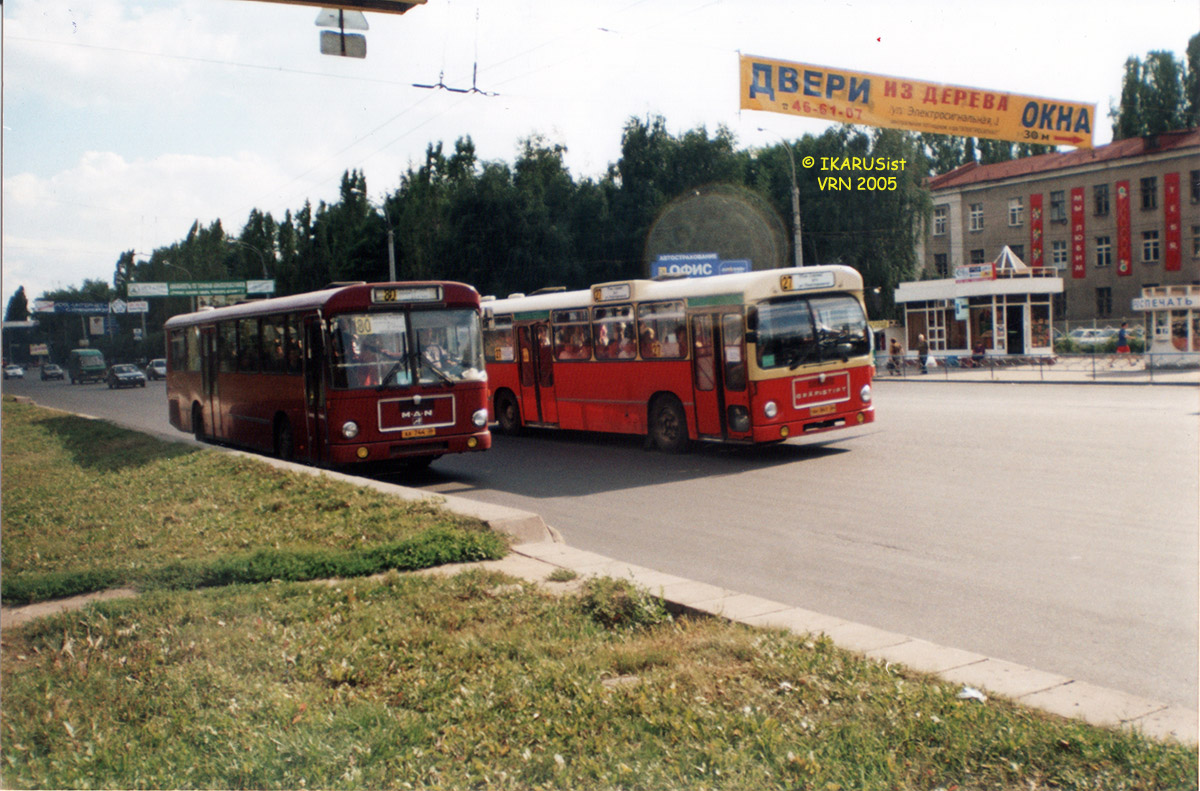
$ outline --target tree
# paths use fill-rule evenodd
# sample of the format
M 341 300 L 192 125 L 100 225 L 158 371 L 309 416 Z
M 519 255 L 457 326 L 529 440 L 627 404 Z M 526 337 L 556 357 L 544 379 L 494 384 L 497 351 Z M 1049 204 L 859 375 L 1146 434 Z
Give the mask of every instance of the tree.
M 1200 128 L 1200 32 L 1191 37 L 1188 44 L 1186 70 L 1184 81 L 1185 95 L 1187 99 L 1187 106 L 1185 110 L 1185 128 Z
M 1126 61 L 1119 106 L 1110 109 L 1110 115 L 1113 119 L 1113 140 L 1152 135 L 1187 128 L 1195 124 L 1197 99 L 1194 68 L 1197 56 L 1194 51 L 1200 48 L 1197 34 L 1189 43 L 1189 65 L 1178 62 L 1172 53 L 1165 51 L 1150 51 L 1144 62 L 1135 56 Z M 1185 104 L 1185 86 L 1190 86 L 1191 92 Z
M 26 321 L 28 318 L 28 304 L 26 295 L 23 286 L 19 286 L 17 290 L 10 298 L 4 316 L 4 321 L 15 321 L 13 322 Z

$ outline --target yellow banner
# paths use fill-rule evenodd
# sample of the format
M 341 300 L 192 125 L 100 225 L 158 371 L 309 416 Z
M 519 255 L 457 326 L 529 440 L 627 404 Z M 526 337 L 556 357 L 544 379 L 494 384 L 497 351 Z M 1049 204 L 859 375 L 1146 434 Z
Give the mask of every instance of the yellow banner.
M 901 78 L 744 55 L 740 55 L 740 108 L 818 118 L 832 121 L 924 132 L 1048 145 L 1065 145 L 1080 148 L 1093 148 L 1094 104 L 1047 99 Z

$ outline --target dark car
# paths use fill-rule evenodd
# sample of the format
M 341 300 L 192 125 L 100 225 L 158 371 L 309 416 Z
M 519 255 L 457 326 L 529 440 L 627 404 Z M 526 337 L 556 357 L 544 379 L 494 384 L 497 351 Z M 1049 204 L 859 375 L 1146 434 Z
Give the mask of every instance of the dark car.
M 145 387 L 147 382 L 145 374 L 133 364 L 118 364 L 110 367 L 107 374 L 106 379 L 109 388 L 138 387 Z
M 154 380 L 158 380 L 165 379 L 166 375 L 166 362 L 164 358 L 151 359 L 146 368 L 146 374 L 149 379 Z
M 41 366 L 40 378 L 44 381 L 47 380 L 65 380 L 65 370 L 56 364 L 49 363 Z

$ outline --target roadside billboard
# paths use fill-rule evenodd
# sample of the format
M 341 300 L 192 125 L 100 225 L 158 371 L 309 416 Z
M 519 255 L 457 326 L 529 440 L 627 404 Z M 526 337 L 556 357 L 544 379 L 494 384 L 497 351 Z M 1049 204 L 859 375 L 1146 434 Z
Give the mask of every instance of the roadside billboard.
M 942 134 L 1039 144 L 1092 148 L 1096 105 L 944 84 L 747 55 L 740 55 L 740 108 L 817 118 L 831 121 Z

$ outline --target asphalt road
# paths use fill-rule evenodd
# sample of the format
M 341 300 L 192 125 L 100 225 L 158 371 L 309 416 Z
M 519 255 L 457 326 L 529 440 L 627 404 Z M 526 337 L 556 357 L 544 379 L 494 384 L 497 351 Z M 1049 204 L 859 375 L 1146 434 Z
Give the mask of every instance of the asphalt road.
M 878 422 L 867 427 L 756 450 L 707 445 L 679 457 L 644 450 L 640 439 L 545 431 L 496 439 L 489 453 L 444 458 L 419 477 L 398 482 L 538 512 L 576 547 L 663 571 L 1087 681 L 1167 703 L 1196 707 L 1200 569 L 1200 399 L 1195 387 L 891 382 L 877 379 Z M 44 404 L 102 416 L 153 433 L 188 439 L 168 426 L 161 384 L 124 392 L 35 381 L 5 383 L 5 392 L 25 392 Z

